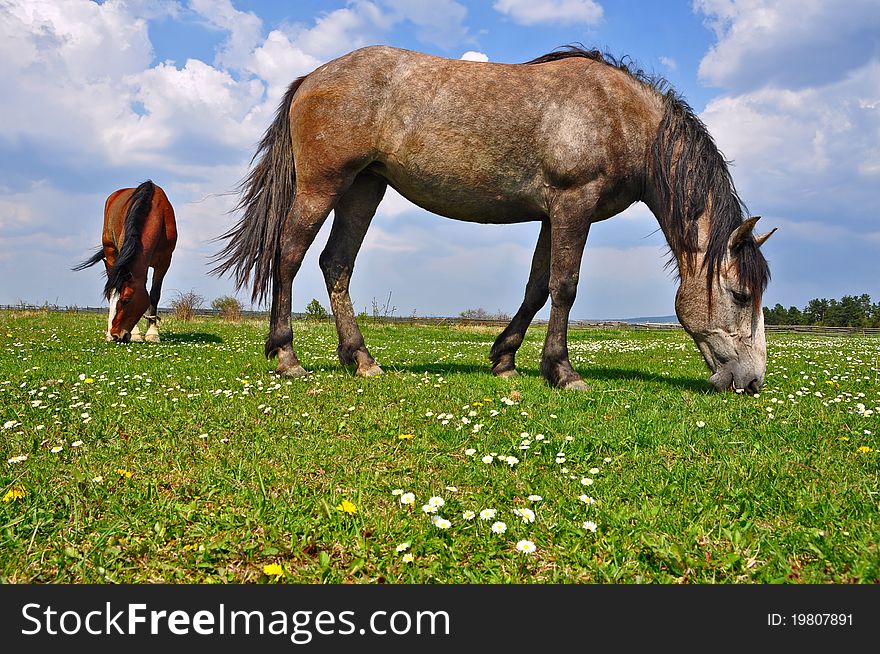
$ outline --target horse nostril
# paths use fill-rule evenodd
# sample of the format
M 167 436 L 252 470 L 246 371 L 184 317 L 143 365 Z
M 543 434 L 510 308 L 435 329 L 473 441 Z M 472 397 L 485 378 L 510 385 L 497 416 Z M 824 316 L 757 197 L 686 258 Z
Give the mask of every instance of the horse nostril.
M 750 394 L 753 395 L 758 393 L 761 387 L 761 384 L 758 379 L 754 379 L 750 381 L 746 387 L 746 391 Z
M 127 333 L 127 332 L 123 335 L 122 340 L 123 343 L 127 343 L 129 342 L 131 337 L 130 333 Z

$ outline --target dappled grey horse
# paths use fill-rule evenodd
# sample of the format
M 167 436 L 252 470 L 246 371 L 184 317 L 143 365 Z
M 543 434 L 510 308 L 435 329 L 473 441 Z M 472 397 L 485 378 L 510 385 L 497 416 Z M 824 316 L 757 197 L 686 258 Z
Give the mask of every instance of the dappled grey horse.
M 570 47 L 521 64 L 499 64 L 445 59 L 379 45 L 360 49 L 326 64 L 291 84 L 253 159 L 260 159 L 242 183 L 241 220 L 223 236 L 228 242 L 215 258 L 217 274 L 232 271 L 239 289 L 253 276 L 253 299 L 264 299 L 271 286 L 271 324 L 265 354 L 278 357 L 278 374 L 305 375 L 293 348 L 290 324 L 292 283 L 306 252 L 330 212 L 336 210 L 329 241 L 320 258 L 339 337 L 338 355 L 343 364 L 356 364 L 359 376 L 382 373 L 365 345 L 349 298 L 349 284 L 357 253 L 388 184 L 425 210 L 458 220 L 499 225 L 539 220 L 541 227 L 523 303 L 491 349 L 494 375 L 515 375 L 515 355 L 534 316 L 550 296 L 552 304 L 540 372 L 552 386 L 573 389 L 589 388 L 568 361 L 567 336 L 569 313 L 575 299 L 582 256 L 590 226 L 642 200 L 655 215 L 669 245 L 680 278 L 675 311 L 713 372 L 710 382 L 718 390 L 733 388 L 755 393 L 764 381 L 767 356 L 760 299 L 770 276 L 759 247 L 767 237 L 753 234 L 756 218 L 747 218 L 721 153 L 694 111 L 665 83 L 598 52 Z

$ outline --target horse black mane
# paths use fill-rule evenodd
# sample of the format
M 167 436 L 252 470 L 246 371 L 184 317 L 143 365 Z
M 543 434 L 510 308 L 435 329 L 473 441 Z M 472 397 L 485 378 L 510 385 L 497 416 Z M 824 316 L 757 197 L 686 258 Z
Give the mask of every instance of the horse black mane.
M 657 92 L 663 101 L 664 114 L 653 143 L 651 152 L 650 173 L 656 184 L 662 214 L 657 216 L 673 255 L 683 255 L 692 266 L 697 248 L 697 222 L 711 201 L 709 240 L 704 264 L 710 301 L 714 279 L 718 277 L 727 249 L 729 237 L 749 213 L 735 189 L 728 168 L 730 162 L 724 158 L 704 124 L 689 105 L 664 78 L 648 74 L 636 67 L 631 66 L 626 57 L 619 59 L 595 49 L 589 50 L 577 45 L 570 45 L 524 63 L 539 64 L 575 57 L 584 58 L 613 67 Z M 736 262 L 739 281 L 753 297 L 757 306 L 770 277 L 768 264 L 753 237 L 738 245 Z

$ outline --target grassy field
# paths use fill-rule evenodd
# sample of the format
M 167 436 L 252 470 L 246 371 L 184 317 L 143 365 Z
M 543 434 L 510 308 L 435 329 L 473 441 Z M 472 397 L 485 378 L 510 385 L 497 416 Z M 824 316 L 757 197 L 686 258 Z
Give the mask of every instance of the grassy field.
M 387 582 L 840 583 L 880 581 L 880 482 L 880 338 L 771 335 L 767 384 L 759 396 L 708 393 L 707 371 L 691 340 L 682 332 L 576 331 L 570 334 L 572 361 L 594 388 L 587 393 L 553 391 L 537 376 L 542 329 L 531 329 L 519 357 L 520 379 L 492 378 L 486 357 L 495 332 L 476 328 L 365 325 L 366 341 L 387 375 L 362 380 L 336 363 L 334 326 L 295 324 L 293 333 L 300 358 L 315 373 L 300 381 L 277 378 L 262 354 L 265 321 L 230 324 L 214 319 L 164 320 L 162 344 L 105 344 L 105 316 L 3 312 L 0 323 L 0 582 Z

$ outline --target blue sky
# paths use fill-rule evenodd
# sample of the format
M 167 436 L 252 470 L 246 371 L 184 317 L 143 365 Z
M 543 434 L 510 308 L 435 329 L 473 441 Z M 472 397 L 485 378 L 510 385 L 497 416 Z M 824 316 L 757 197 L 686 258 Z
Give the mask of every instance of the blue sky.
M 665 76 L 700 114 L 733 166 L 736 187 L 764 228 L 781 228 L 764 247 L 773 276 L 764 304 L 802 305 L 811 298 L 866 292 L 880 300 L 880 15 L 875 1 L 770 0 L 671 2 L 592 0 L 310 0 L 263 2 L 256 0 L 142 0 L 94 2 L 83 0 L 11 0 L 0 4 L 0 82 L 6 93 L 0 108 L 0 304 L 22 301 L 101 306 L 100 271 L 68 271 L 99 244 L 103 201 L 113 190 L 151 178 L 166 189 L 176 209 L 180 240 L 164 289 L 164 306 L 176 292 L 194 289 L 209 300 L 233 291 L 230 281 L 207 276 L 206 260 L 218 247 L 209 241 L 233 224 L 234 191 L 285 87 L 292 79 L 356 47 L 379 42 L 457 59 L 470 52 L 497 62 L 521 62 L 574 41 L 630 57 L 648 71 Z M 358 261 L 351 291 L 359 311 L 391 294 L 397 315 L 455 315 L 470 307 L 514 313 L 522 297 L 538 225 L 484 226 L 459 223 L 427 214 L 390 191 L 377 214 Z M 676 282 L 664 266 L 664 243 L 655 220 L 642 204 L 591 229 L 573 317 L 606 318 L 672 314 Z M 330 229 L 328 220 L 294 285 L 294 308 L 301 311 L 313 296 L 328 305 L 316 258 Z

